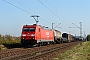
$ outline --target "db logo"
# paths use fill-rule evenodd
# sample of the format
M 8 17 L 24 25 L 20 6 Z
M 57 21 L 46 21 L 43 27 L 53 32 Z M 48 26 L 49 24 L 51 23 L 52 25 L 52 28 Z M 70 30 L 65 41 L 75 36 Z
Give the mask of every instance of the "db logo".
M 46 32 L 46 35 L 49 35 L 49 32 Z

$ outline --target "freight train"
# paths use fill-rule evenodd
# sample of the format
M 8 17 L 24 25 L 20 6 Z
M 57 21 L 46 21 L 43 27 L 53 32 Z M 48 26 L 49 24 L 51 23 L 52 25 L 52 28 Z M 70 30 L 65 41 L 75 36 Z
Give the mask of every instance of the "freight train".
M 74 36 L 69 34 L 65 33 L 62 34 L 60 31 L 52 29 L 46 29 L 40 25 L 34 24 L 32 25 L 24 25 L 22 29 L 21 38 L 21 44 L 26 45 L 35 45 L 35 44 L 39 45 L 42 44 L 40 45 L 47 44 L 54 43 L 58 43 L 69 42 L 67 41 L 71 42 L 73 39 L 74 41 Z

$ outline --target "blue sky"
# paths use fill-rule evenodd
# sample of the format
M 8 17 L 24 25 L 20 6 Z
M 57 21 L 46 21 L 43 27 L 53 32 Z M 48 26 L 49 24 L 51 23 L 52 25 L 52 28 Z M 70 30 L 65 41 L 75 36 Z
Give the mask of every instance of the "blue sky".
M 75 35 L 80 35 L 80 29 L 78 28 L 68 28 L 71 27 L 76 27 L 71 23 L 73 23 L 78 26 L 80 26 L 79 22 L 82 22 L 82 34 L 85 31 L 86 34 L 90 34 L 90 29 L 89 25 L 90 21 L 89 18 L 90 20 L 90 0 L 4 0 L 0 0 L 0 34 L 6 35 L 4 34 L 9 34 L 13 36 L 20 36 L 21 34 L 21 30 L 23 25 L 26 24 L 31 24 L 35 23 L 34 19 L 29 16 L 33 15 L 37 15 L 41 16 L 39 18 L 39 23 L 37 24 L 44 26 L 49 26 L 47 27 L 51 28 L 51 23 L 55 23 L 54 26 L 54 27 L 58 25 L 60 22 L 61 24 L 57 27 L 62 27 L 60 28 L 54 28 L 57 29 L 63 33 L 64 32 L 70 33 L 74 35 L 77 34 Z M 40 1 L 44 4 L 42 4 L 38 1 Z M 11 4 L 7 3 L 8 2 L 10 2 Z M 21 10 L 22 8 L 24 10 Z M 27 13 L 28 11 L 30 13 Z M 13 4 L 14 5 L 10 5 L 12 4 Z M 6 2 L 4 1 L 8 1 Z M 16 5 L 17 7 L 15 7 Z M 19 8 L 17 8 L 18 6 Z M 19 9 L 20 7 L 21 9 Z M 25 12 L 26 10 L 27 12 Z

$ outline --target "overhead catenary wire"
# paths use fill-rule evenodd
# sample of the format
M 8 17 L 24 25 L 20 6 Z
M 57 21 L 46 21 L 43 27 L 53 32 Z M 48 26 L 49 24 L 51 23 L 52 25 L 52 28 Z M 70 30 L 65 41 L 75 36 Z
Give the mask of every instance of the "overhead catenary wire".
M 54 12 L 47 7 L 44 3 L 39 0 L 38 1 L 45 7 L 56 16 L 57 16 Z
M 57 13 L 61 16 L 57 10 L 46 0 L 45 0 L 46 2 L 46 4 L 47 2 L 49 6 Z M 66 20 L 66 19 L 65 18 L 65 20 Z M 69 20 L 69 22 L 70 22 L 70 21 Z
M 64 16 L 61 16 L 59 12 L 46 0 L 44 1 L 58 14 L 59 17 L 59 14 L 62 18 Z M 67 27 L 67 28 L 71 30 L 69 27 L 71 27 L 64 21 L 66 20 L 68 20 L 63 18 L 62 19 Z M 66 22 L 71 23 L 71 21 L 68 21 Z M 65 30 L 64 27 L 63 29 Z M 60 30 L 61 30 L 61 29 L 60 28 Z
M 45 0 L 48 4 L 49 6 L 50 4 L 50 6 L 53 10 L 58 13 L 52 6 L 51 6 L 52 5 L 47 2 L 49 1 Z
M 67 23 L 65 22 L 63 21 L 65 20 L 63 20 L 56 14 L 49 8 L 42 2 L 43 1 L 37 0 L 46 8 L 53 14 L 60 20 L 66 24 L 66 26 L 68 26 L 69 27 Z M 57 12 L 55 9 L 54 10 Z M 51 6 L 51 5 L 50 4 L 50 6 Z
M 24 4 L 18 1 L 18 0 L 14 0 L 17 2 L 22 5 L 31 10 L 36 13 L 38 13 L 32 9 Z
M 58 14 L 57 16 L 58 16 L 58 18 L 62 20 L 62 22 L 64 23 L 64 25 L 66 25 L 67 28 L 69 29 L 70 26 L 64 20 L 67 20 L 67 19 L 61 19 L 58 15 L 60 15 L 59 12 L 47 0 L 45 0 L 48 5 L 56 12 L 55 14 L 57 13 Z M 68 23 L 71 23 L 70 21 L 67 21 Z M 66 28 L 65 29 L 63 28 L 64 30 L 66 30 Z M 52 11 L 54 13 L 53 11 Z M 60 27 L 60 28 L 62 28 Z M 39 0 L 40 1 L 40 0 Z M 61 30 L 61 29 L 60 29 Z M 70 29 L 71 30 L 71 29 Z
M 2 0 L 5 2 L 21 10 L 31 15 L 33 15 L 33 14 L 19 7 L 14 4 L 12 4 L 12 3 L 5 0 Z M 42 18 L 41 17 L 42 20 L 47 22 L 50 23 L 49 21 L 45 20 Z M 22 4 L 22 5 L 26 6 L 23 4 Z M 20 3 L 20 2 L 19 1 L 19 3 Z M 27 8 L 28 8 L 28 7 L 27 6 Z M 29 9 L 30 9 L 30 8 L 29 7 Z M 34 10 L 34 12 L 35 12 L 35 11 Z
M 33 14 L 29 12 L 13 4 L 5 0 L 2 0 L 5 2 L 21 10 L 27 13 L 32 15 Z M 49 21 L 45 20 L 42 18 L 41 19 L 43 20 L 49 23 L 51 23 Z M 21 4 L 25 6 L 25 5 L 21 3 Z M 28 8 L 27 5 L 26 7 Z M 34 9 L 33 11 L 35 12 Z M 52 13 L 55 15 L 53 12 Z M 20 2 L 19 1 L 19 3 L 20 3 Z M 30 9 L 30 8 L 29 7 L 29 9 Z
M 24 4 L 16 0 L 15 1 L 29 9 L 36 13 L 37 13 L 41 15 L 41 14 L 32 9 Z M 45 21 L 49 23 L 52 23 L 46 20 L 41 17 L 40 16 L 41 20 Z
M 2 0 L 5 2 L 21 10 L 29 14 L 33 14 L 29 12 L 13 4 L 5 0 Z
M 5 0 L 2 0 L 5 2 L 21 10 L 27 13 L 32 15 L 33 14 L 29 12 L 13 4 Z M 60 19 L 55 13 L 46 6 L 39 0 L 38 1 L 40 2 L 50 11 L 56 16 Z M 47 21 L 42 18 L 41 19 L 43 20 L 49 23 L 51 22 Z

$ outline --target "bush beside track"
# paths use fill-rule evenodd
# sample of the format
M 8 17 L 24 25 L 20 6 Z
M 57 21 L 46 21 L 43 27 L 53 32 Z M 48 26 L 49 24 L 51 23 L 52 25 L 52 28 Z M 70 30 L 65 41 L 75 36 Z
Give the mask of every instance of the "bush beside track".
M 0 45 L 5 44 L 9 44 L 20 43 L 20 36 L 18 37 L 12 36 L 9 34 L 1 35 L 0 33 Z
M 52 60 L 90 60 L 90 41 L 86 41 L 88 42 L 85 42 L 81 44 L 78 45 L 72 49 L 65 52 L 66 53 L 58 54 L 60 55 Z
M 20 45 L 20 40 L 0 40 L 0 50 L 3 49 L 16 48 L 20 47 L 21 43 Z
M 20 40 L 0 40 L 0 45 L 7 44 L 11 44 L 20 43 Z
M 90 41 L 90 34 L 88 35 L 87 36 L 87 41 Z
M 0 50 L 3 49 L 9 48 L 16 47 L 20 46 L 20 37 L 17 37 L 9 35 L 5 34 L 7 35 L 1 35 L 0 33 Z

